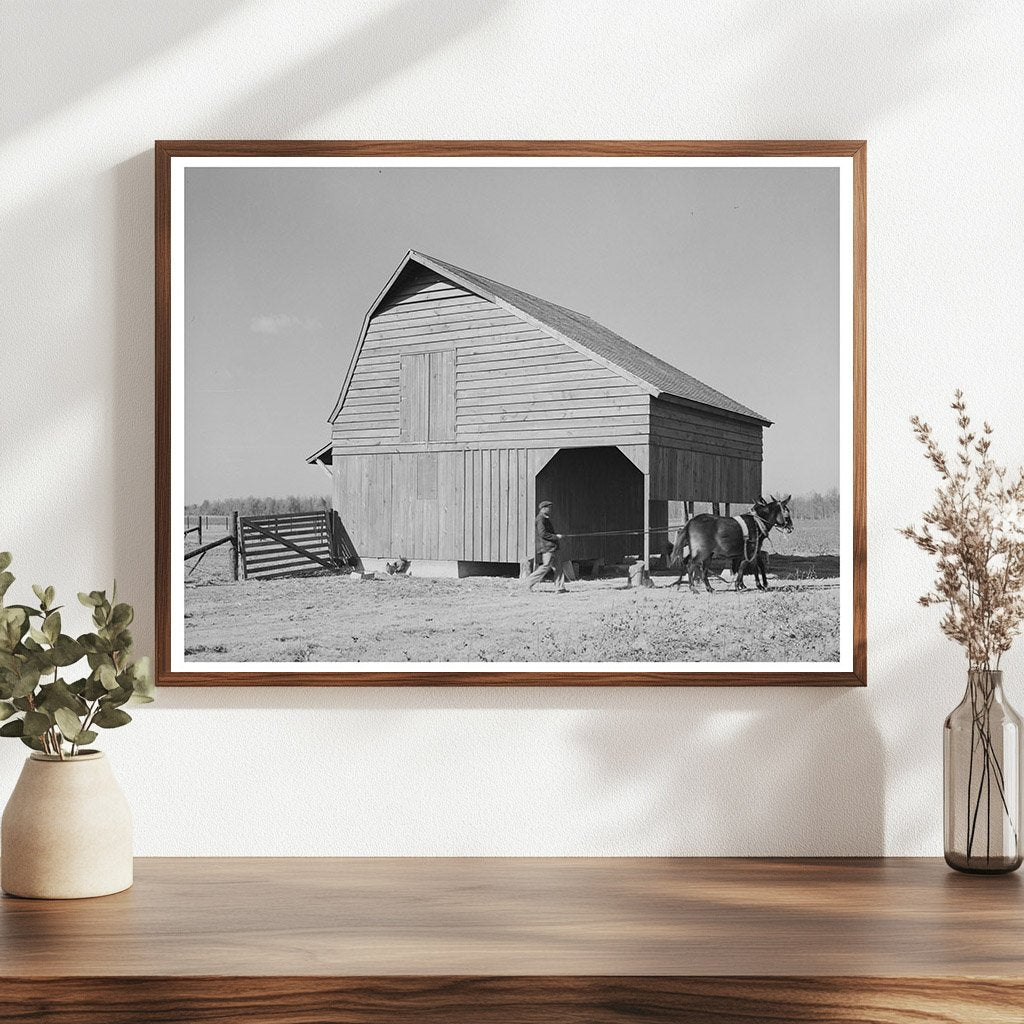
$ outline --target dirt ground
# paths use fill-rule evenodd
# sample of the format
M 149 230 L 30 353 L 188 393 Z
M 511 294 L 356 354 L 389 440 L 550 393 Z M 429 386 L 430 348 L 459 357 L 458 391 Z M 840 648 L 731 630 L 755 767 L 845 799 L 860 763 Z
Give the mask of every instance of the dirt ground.
M 518 580 L 484 577 L 447 581 L 383 575 L 364 581 L 319 571 L 283 579 L 230 584 L 216 558 L 205 564 L 188 580 L 185 591 L 186 660 L 247 662 L 488 662 L 835 661 L 839 655 L 839 561 L 834 555 L 775 555 L 771 559 L 771 590 L 738 592 L 722 580 L 713 580 L 714 594 L 670 587 L 675 574 L 655 576 L 655 588 L 627 589 L 624 576 L 572 582 L 569 594 L 557 596 L 548 582 L 527 593 Z

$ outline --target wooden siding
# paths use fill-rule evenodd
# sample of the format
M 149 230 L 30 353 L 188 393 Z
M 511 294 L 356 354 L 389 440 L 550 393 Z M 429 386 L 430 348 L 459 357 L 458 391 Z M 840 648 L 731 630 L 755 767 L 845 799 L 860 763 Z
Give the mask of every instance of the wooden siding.
M 695 408 L 670 397 L 650 400 L 650 438 L 652 444 L 706 454 L 758 460 L 762 457 L 762 425 Z
M 337 456 L 334 463 L 334 505 L 360 557 L 370 557 L 501 562 L 518 562 L 528 557 L 524 524 L 533 520 L 530 511 L 533 494 L 531 470 L 537 463 L 537 453 L 524 449 L 503 449 L 349 455 Z
M 761 488 L 762 438 L 763 427 L 759 424 L 695 408 L 670 396 L 650 401 L 651 457 L 651 498 L 657 500 L 676 500 L 743 503 L 754 502 Z
M 747 459 L 697 452 L 683 449 L 651 446 L 651 500 L 679 500 L 749 504 L 755 500 L 761 489 L 761 459 Z
M 522 562 L 535 554 L 534 520 L 538 501 L 549 498 L 557 507 L 555 518 L 561 532 L 574 533 L 643 528 L 643 474 L 616 448 L 585 449 L 473 449 L 458 451 L 341 455 L 334 460 L 334 504 L 359 557 L 502 562 Z M 639 534 L 631 537 L 569 539 L 564 551 L 568 557 L 616 560 L 643 549 Z
M 451 442 L 460 449 L 529 447 L 646 443 L 649 426 L 649 395 L 593 358 L 584 355 L 517 316 L 429 272 L 421 270 L 398 282 L 371 318 L 346 397 L 333 426 L 333 447 L 347 451 L 394 450 L 405 445 Z

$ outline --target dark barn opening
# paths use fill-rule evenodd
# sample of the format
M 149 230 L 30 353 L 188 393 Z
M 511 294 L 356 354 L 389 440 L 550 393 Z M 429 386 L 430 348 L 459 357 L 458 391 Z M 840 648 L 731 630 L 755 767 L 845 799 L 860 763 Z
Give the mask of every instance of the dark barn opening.
M 603 559 L 607 562 L 621 562 L 627 555 L 643 555 L 643 473 L 615 446 L 560 449 L 537 475 L 536 484 L 537 501 L 549 500 L 553 502 L 552 522 L 559 533 L 603 533 L 636 530 L 636 534 L 615 536 L 567 537 L 561 548 L 563 557 L 575 560 Z

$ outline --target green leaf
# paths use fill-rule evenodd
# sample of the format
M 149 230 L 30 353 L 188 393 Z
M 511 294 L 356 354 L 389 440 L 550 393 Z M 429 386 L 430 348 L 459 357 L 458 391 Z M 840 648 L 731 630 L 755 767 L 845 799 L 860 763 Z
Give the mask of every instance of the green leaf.
M 30 626 L 29 635 L 31 639 L 40 645 L 49 645 L 51 642 L 49 637 L 39 629 Z
M 77 596 L 81 604 L 87 607 L 95 607 L 99 602 L 97 591 L 89 594 L 79 592 Z
M 109 641 L 105 638 L 93 633 L 84 634 L 78 638 L 79 644 L 91 655 L 109 655 L 112 649 Z M 95 668 L 98 663 L 94 663 L 90 656 L 90 667 Z
M 51 720 L 48 714 L 36 711 L 30 711 L 25 714 L 24 723 L 24 735 L 32 737 L 38 737 L 43 735 L 51 726 Z
M 55 643 L 52 653 L 54 664 L 61 667 L 73 665 L 84 657 L 86 652 L 74 639 L 67 635 L 61 634 Z
M 2 599 L 13 582 L 14 582 L 15 578 L 12 574 L 6 571 L 2 571 L 0 574 L 0 599 Z
M 0 551 L 0 571 L 6 570 L 12 562 L 12 556 L 10 552 L 4 551 Z
M 40 687 L 40 694 L 36 704 L 38 709 L 54 712 L 59 708 L 67 709 L 79 717 L 84 717 L 88 711 L 88 706 L 68 685 L 62 678 Z
M 107 692 L 102 702 L 104 706 L 119 707 L 129 702 L 133 694 L 133 690 L 129 681 L 127 685 L 121 686 L 111 691 Z
M 39 682 L 41 673 L 39 667 L 34 665 L 25 665 L 22 669 L 21 673 L 17 682 L 12 689 L 12 698 L 25 698 L 31 695 L 35 690 Z
M 112 665 L 108 664 L 101 664 L 96 671 L 96 676 L 106 690 L 111 691 L 117 689 L 119 685 L 117 680 L 116 673 Z
M 127 672 L 131 680 L 134 692 L 133 703 L 147 703 L 152 702 L 155 696 L 155 686 L 152 679 L 149 657 L 142 657 L 128 667 Z
M 132 721 L 131 716 L 120 708 L 111 706 L 104 704 L 97 713 L 93 719 L 93 723 L 100 728 L 109 729 L 116 728 L 127 724 Z
M 61 618 L 59 612 L 52 611 L 45 619 L 42 625 L 42 631 L 46 636 L 50 643 L 55 643 L 61 632 Z
M 108 692 L 97 677 L 91 674 L 86 681 L 82 696 L 88 701 L 94 701 L 105 696 Z
M 20 738 L 22 743 L 36 751 L 45 752 L 45 748 L 40 740 L 34 737 L 29 737 L 22 735 Z M 0 729 L 0 734 L 2 734 L 2 729 Z
M 111 612 L 110 625 L 119 629 L 126 627 L 132 623 L 134 616 L 134 611 L 131 605 L 123 603 L 116 604 Z
M 93 742 L 97 738 L 98 734 L 96 731 L 89 730 L 85 730 L 80 733 L 75 741 L 79 746 Z
M 0 721 L 3 721 L 9 718 L 17 712 L 17 709 L 10 703 L 6 701 L 0 701 Z
M 41 606 L 45 608 L 47 604 L 46 597 L 46 589 L 38 584 L 33 584 L 31 588 L 39 601 Z
M 82 726 L 82 722 L 76 714 L 67 708 L 62 707 L 55 709 L 54 716 L 56 723 L 64 737 L 72 742 L 78 742 L 80 733 L 83 731 Z
M 13 606 L 0 610 L 0 650 L 12 652 L 27 630 L 28 617 L 23 609 Z
M 20 718 L 6 722 L 6 723 L 0 727 L 0 737 L 20 737 L 24 735 L 24 721 Z
M 47 586 L 44 594 L 46 607 L 51 609 L 55 598 L 55 588 L 52 586 Z
M 7 606 L 8 609 L 16 608 L 21 610 L 28 617 L 34 617 L 43 618 L 44 616 L 42 612 L 35 607 L 19 604 L 12 604 Z

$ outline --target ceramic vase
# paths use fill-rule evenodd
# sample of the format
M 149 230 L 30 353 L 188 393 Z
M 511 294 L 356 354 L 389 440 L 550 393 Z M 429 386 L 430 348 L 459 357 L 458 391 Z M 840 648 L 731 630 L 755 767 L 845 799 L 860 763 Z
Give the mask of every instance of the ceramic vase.
M 10 895 L 43 899 L 70 899 L 108 895 L 131 887 L 133 879 L 132 822 L 128 805 L 103 752 L 89 751 L 62 760 L 52 755 L 33 753 L 25 763 L 2 818 L 0 829 L 0 887 Z

